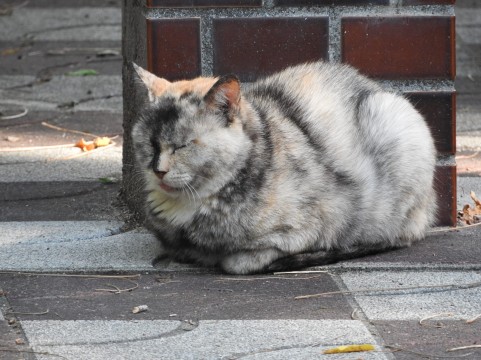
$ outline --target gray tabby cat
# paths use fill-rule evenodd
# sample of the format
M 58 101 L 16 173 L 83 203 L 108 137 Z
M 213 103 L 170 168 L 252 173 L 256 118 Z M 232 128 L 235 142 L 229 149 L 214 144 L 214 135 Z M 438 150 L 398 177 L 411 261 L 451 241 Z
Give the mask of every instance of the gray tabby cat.
M 150 101 L 132 131 L 136 158 L 143 173 L 147 195 L 145 207 L 149 226 L 163 244 L 166 255 L 178 261 L 220 266 L 227 273 L 244 274 L 320 265 L 409 245 L 422 238 L 434 220 L 436 212 L 433 178 L 436 154 L 431 134 L 422 117 L 405 98 L 382 89 L 350 67 L 319 62 L 292 67 L 242 88 L 234 75 L 215 78 L 199 78 L 189 81 L 169 82 L 133 65 L 147 88 Z

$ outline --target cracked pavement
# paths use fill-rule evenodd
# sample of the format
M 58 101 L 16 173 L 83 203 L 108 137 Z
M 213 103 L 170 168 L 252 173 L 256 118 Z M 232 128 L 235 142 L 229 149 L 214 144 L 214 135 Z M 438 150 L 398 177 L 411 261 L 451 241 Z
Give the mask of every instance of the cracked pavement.
M 0 17 L 0 113 L 8 118 L 0 121 L 0 359 L 7 359 L 155 359 L 409 359 L 461 356 L 465 359 L 480 359 L 481 350 L 475 348 L 452 353 L 445 352 L 449 348 L 480 344 L 481 319 L 474 320 L 481 312 L 481 227 L 465 229 L 436 229 L 422 242 L 411 248 L 313 269 L 313 273 L 242 276 L 228 276 L 215 270 L 164 261 L 151 265 L 159 250 L 159 243 L 144 229 L 131 227 L 124 222 L 123 211 L 115 202 L 122 173 L 121 22 L 120 0 L 7 0 L 13 7 Z M 480 39 L 474 35 L 481 25 L 481 8 L 475 1 L 457 0 L 458 80 L 458 207 L 470 201 L 469 190 L 481 193 L 480 118 Z M 70 158 L 81 153 L 79 149 L 66 146 L 85 136 L 77 132 L 115 137 L 115 146 L 83 156 Z M 370 342 L 376 351 L 366 353 L 327 355 L 321 353 L 329 347 Z M 72 77 L 66 73 L 80 69 L 91 69 L 97 72 L 96 76 Z M 148 311 L 135 314 L 131 310 L 138 305 L 148 305 Z M 301 299 L 295 297 L 320 293 L 330 294 Z

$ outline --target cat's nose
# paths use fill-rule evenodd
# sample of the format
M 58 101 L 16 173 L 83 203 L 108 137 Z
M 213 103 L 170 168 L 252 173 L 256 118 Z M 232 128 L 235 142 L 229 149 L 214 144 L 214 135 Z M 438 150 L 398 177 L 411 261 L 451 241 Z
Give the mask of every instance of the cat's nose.
M 154 171 L 155 174 L 161 181 L 167 173 L 167 171 Z

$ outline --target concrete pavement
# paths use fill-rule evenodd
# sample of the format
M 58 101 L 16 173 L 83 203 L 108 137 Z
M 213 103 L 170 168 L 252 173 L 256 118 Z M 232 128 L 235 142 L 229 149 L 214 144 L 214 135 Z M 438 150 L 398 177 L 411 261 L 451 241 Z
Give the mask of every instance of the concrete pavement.
M 228 276 L 217 271 L 164 261 L 152 267 L 152 261 L 160 246 L 148 232 L 125 223 L 125 211 L 115 202 L 121 175 L 121 136 L 115 139 L 115 146 L 78 157 L 80 150 L 72 147 L 50 148 L 44 146 L 72 144 L 84 135 L 69 130 L 112 136 L 121 134 L 121 59 L 119 55 L 121 26 L 120 1 L 69 0 L 36 0 L 25 4 L 21 1 L 7 1 L 14 5 L 11 15 L 0 15 L 0 111 L 5 117 L 30 110 L 25 116 L 0 122 L 0 359 L 318 359 L 410 359 L 461 356 L 465 359 L 481 359 L 481 350 L 477 348 L 447 352 L 451 348 L 481 344 L 481 319 L 474 320 L 481 312 L 481 227 L 458 229 L 434 229 L 425 240 L 411 248 L 314 269 L 312 273 L 263 275 L 244 277 Z M 472 189 L 481 195 L 480 136 L 481 124 L 479 120 L 480 40 L 475 35 L 481 21 L 481 10 L 475 2 L 458 0 L 458 147 L 459 151 L 458 207 L 470 202 L 469 193 Z M 322 351 L 333 346 L 367 343 L 375 345 L 374 352 L 326 355 Z M 95 69 L 98 75 L 78 78 L 66 74 L 77 69 Z M 148 311 L 135 314 L 131 310 L 138 305 L 148 305 Z

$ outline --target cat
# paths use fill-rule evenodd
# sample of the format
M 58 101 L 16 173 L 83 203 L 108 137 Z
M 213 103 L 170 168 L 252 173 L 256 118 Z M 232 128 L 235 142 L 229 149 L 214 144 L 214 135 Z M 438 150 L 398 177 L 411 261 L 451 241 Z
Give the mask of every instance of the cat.
M 180 262 L 194 262 L 208 266 L 218 266 L 227 273 L 244 274 L 298 269 L 309 266 L 326 264 L 410 245 L 423 237 L 435 220 L 436 204 L 433 183 L 436 155 L 433 139 L 424 119 L 404 97 L 386 90 L 348 65 L 318 62 L 294 66 L 250 84 L 241 84 L 236 76 L 202 77 L 187 81 L 168 82 L 134 64 L 141 86 L 146 88 L 149 99 L 133 127 L 132 138 L 136 161 L 143 175 L 147 224 L 162 243 L 166 256 Z

